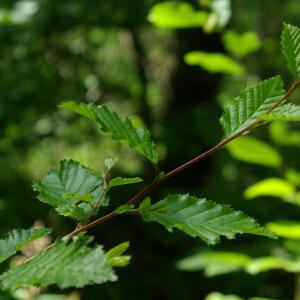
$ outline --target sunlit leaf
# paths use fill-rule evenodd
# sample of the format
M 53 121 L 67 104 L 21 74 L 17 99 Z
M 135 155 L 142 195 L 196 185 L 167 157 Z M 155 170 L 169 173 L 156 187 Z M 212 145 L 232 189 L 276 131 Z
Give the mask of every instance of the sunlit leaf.
M 280 76 L 277 76 L 261 82 L 254 86 L 248 87 L 241 92 L 233 101 L 231 104 L 225 107 L 225 111 L 223 115 L 220 120 L 222 126 L 226 137 L 230 136 L 239 131 L 243 130 L 248 127 L 256 123 L 259 118 L 261 114 L 265 113 L 276 103 L 283 97 L 284 93 L 283 83 Z
M 209 72 L 214 73 L 227 73 L 238 76 L 243 75 L 245 71 L 244 67 L 237 62 L 232 59 L 224 54 L 220 53 L 213 53 L 198 51 L 194 51 L 186 54 L 184 58 L 185 62 L 190 65 L 194 65 L 199 66 Z
M 298 187 L 300 187 L 300 172 L 296 171 L 298 170 L 292 169 L 288 169 L 285 173 L 285 177 L 287 181 L 288 181 L 294 185 Z
M 300 145 L 300 134 L 298 131 L 290 129 L 288 123 L 281 121 L 277 121 L 279 122 L 274 122 L 270 124 L 269 128 L 269 132 L 271 137 L 274 142 L 281 145 L 292 146 L 296 146 Z
M 243 300 L 243 298 L 241 298 L 235 295 L 224 295 L 218 292 L 213 292 L 206 296 L 205 300 Z
M 125 251 L 129 248 L 130 243 L 128 242 L 124 242 L 113 248 L 109 250 L 106 254 L 109 264 L 114 267 L 123 267 L 129 264 L 131 257 L 132 256 L 127 255 L 123 255 Z
M 297 27 L 289 24 L 284 24 L 284 26 L 281 37 L 282 51 L 287 61 L 287 65 L 289 69 L 294 76 L 299 79 L 300 77 L 300 28 Z
M 104 191 L 103 182 L 102 178 L 92 170 L 82 165 L 78 162 L 71 160 L 63 160 L 60 164 L 60 168 L 50 170 L 48 174 L 41 181 L 34 184 L 34 190 L 38 192 L 38 199 L 42 202 L 46 203 L 52 206 L 62 215 L 70 217 L 79 220 L 84 220 L 92 214 L 96 212 L 94 208 L 97 206 L 97 203 Z M 89 197 L 93 198 L 91 202 L 87 201 Z
M 195 271 L 204 270 L 204 274 L 208 277 L 234 272 L 243 269 L 247 264 L 251 258 L 246 255 L 236 252 L 209 251 L 200 253 L 190 256 L 178 261 L 176 265 L 178 269 L 185 271 Z
M 274 167 L 278 167 L 281 165 L 282 161 L 281 157 L 277 150 L 271 146 L 264 142 L 256 138 L 248 136 L 241 136 L 233 141 L 226 146 L 231 155 L 236 159 L 250 163 L 257 164 L 265 166 Z
M 248 55 L 250 53 L 255 51 L 259 49 L 261 45 L 259 38 L 256 33 L 251 31 L 243 33 L 240 34 L 231 30 L 229 30 L 224 33 L 223 38 L 224 46 L 228 52 L 229 51 L 232 54 L 236 56 L 241 57 Z
M 290 239 L 300 239 L 300 223 L 298 222 L 293 221 L 289 220 L 282 220 L 280 221 L 274 221 L 267 224 L 266 227 L 268 228 L 276 234 L 277 236 Z
M 156 26 L 161 28 L 174 29 L 200 27 L 204 24 L 207 19 L 208 14 L 203 11 L 198 11 L 194 9 L 192 5 L 187 2 L 177 1 L 166 1 L 161 3 L 154 5 L 149 14 L 148 20 Z
M 23 247 L 27 245 L 37 239 L 43 236 L 50 234 L 51 230 L 46 228 L 34 228 L 30 229 L 15 229 L 8 233 L 7 236 L 2 239 L 0 239 L 0 263 L 4 261 L 16 253 Z
M 261 196 L 266 196 L 277 197 L 282 199 L 286 201 L 292 202 L 294 198 L 295 192 L 295 188 L 292 184 L 285 180 L 278 178 L 268 178 L 263 180 L 262 180 L 250 186 L 245 190 L 244 195 L 246 199 L 252 199 Z
M 85 103 L 78 104 L 72 101 L 66 102 L 59 106 L 62 108 L 65 108 L 84 116 L 87 118 L 97 122 L 100 126 L 100 130 L 104 133 L 109 134 L 115 140 L 123 144 L 126 144 L 133 149 L 134 149 L 146 157 L 155 164 L 158 160 L 158 155 L 156 151 L 155 146 L 151 138 L 151 134 L 147 129 L 143 128 L 138 129 L 134 127 L 131 121 L 127 118 L 122 118 L 118 116 L 115 112 L 110 110 L 104 105 L 84 104 Z
M 117 278 L 101 246 L 97 246 L 93 248 L 88 246 L 92 239 L 87 236 L 80 236 L 75 238 L 70 244 L 62 240 L 57 241 L 54 246 L 47 250 L 43 250 L 35 256 L 30 261 L 25 264 L 20 265 L 11 269 L 0 277 L 1 281 L 1 287 L 5 290 L 13 290 L 31 285 L 44 286 L 55 284 L 61 288 L 72 287 L 81 287 L 92 284 L 98 284 L 110 281 L 115 281 Z
M 274 237 L 273 233 L 261 227 L 251 218 L 239 211 L 234 211 L 230 206 L 220 205 L 205 199 L 199 199 L 193 196 L 187 195 L 169 195 L 164 199 L 154 204 L 149 208 L 140 211 L 146 221 L 154 221 L 159 223 L 166 227 L 167 230 L 172 232 L 174 228 L 178 229 L 193 237 L 198 237 L 208 244 L 214 244 L 219 242 L 221 236 L 224 236 L 230 239 L 234 238 L 236 234 L 241 234 L 246 233 Z

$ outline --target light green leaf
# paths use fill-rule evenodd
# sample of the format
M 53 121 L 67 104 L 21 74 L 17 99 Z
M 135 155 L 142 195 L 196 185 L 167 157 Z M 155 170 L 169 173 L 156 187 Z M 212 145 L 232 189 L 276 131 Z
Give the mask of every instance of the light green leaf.
M 241 212 L 232 210 L 229 206 L 220 205 L 205 199 L 199 199 L 193 196 L 187 195 L 169 195 L 164 199 L 154 204 L 148 209 L 144 209 L 140 210 L 141 215 L 144 217 L 145 221 L 154 221 L 164 225 L 169 232 L 176 228 L 193 237 L 198 237 L 205 241 L 208 244 L 214 244 L 219 242 L 221 236 L 224 236 L 230 239 L 234 238 L 236 234 L 246 233 L 274 237 L 274 236 L 270 231 L 263 228 L 258 225 L 255 220 L 247 216 Z
M 292 74 L 298 79 L 300 78 L 300 30 L 298 27 L 290 25 L 291 24 L 284 24 L 284 27 L 282 32 L 281 39 L 282 51 L 287 61 L 287 65 Z
M 233 101 L 231 104 L 225 107 L 225 111 L 223 115 L 220 120 L 222 126 L 226 137 L 228 137 L 239 131 L 243 130 L 248 127 L 256 123 L 262 113 L 265 113 L 276 103 L 284 96 L 284 92 L 283 83 L 281 78 L 279 75 L 264 81 L 254 86 L 248 87 L 241 92 Z
M 279 106 L 278 108 L 274 109 L 274 111 L 268 114 L 263 113 L 259 118 L 265 121 L 300 121 L 300 106 L 295 105 L 291 103 L 290 103 Z
M 289 202 L 293 201 L 295 194 L 295 187 L 287 181 L 284 180 L 279 178 L 269 178 L 262 180 L 250 186 L 245 190 L 244 195 L 246 199 L 252 199 L 261 196 L 268 196 L 281 198 L 281 199 Z
M 298 170 L 292 169 L 288 169 L 285 173 L 285 177 L 287 181 L 288 181 L 292 184 L 298 187 L 300 187 L 300 172 L 296 171 Z
M 108 188 L 113 188 L 111 187 L 126 185 L 142 182 L 144 180 L 138 177 L 128 178 L 117 177 L 115 178 L 114 178 L 109 181 Z
M 101 246 L 97 246 L 93 248 L 88 246 L 92 239 L 91 237 L 80 235 L 82 236 L 75 237 L 71 243 L 61 240 L 57 241 L 50 249 L 41 251 L 28 262 L 11 269 L 0 277 L 2 290 L 13 290 L 31 285 L 44 287 L 49 285 L 56 284 L 61 288 L 74 287 L 81 287 L 92 284 L 98 284 L 110 281 L 115 281 L 117 278 Z
M 0 239 L 0 263 L 1 263 L 16 253 L 23 247 L 27 245 L 37 239 L 43 236 L 50 234 L 51 230 L 52 229 L 43 228 L 37 229 L 34 228 L 30 229 L 15 229 L 8 233 L 6 237 L 2 239 Z
M 247 136 L 240 136 L 240 137 L 231 142 L 227 145 L 227 149 L 233 157 L 239 160 L 255 164 L 272 167 L 278 167 L 281 165 L 282 161 L 281 157 L 277 150 L 273 148 L 273 147 L 262 141 L 253 137 Z
M 240 76 L 244 74 L 245 70 L 243 66 L 229 57 L 221 53 L 211 53 L 199 51 L 188 52 L 184 57 L 184 60 L 187 64 L 199 66 L 207 71 L 211 73 L 228 73 L 234 75 Z
M 268 228 L 276 234 L 277 236 L 290 239 L 300 239 L 300 223 L 298 222 L 293 221 L 289 220 L 281 220 L 279 221 L 274 221 L 267 224 L 266 227 Z
M 148 16 L 148 20 L 156 26 L 161 28 L 172 29 L 179 29 L 186 28 L 201 27 L 206 22 L 208 14 L 203 11 L 196 11 L 191 4 L 186 2 L 176 1 L 165 1 L 165 2 L 154 5 L 150 12 Z
M 274 142 L 281 145 L 292 146 L 299 146 L 300 144 L 300 134 L 298 131 L 290 129 L 288 123 L 287 123 L 283 121 L 280 121 L 276 122 L 272 122 L 269 127 L 269 132 L 271 137 Z
M 129 248 L 130 243 L 129 242 L 125 242 L 109 250 L 106 254 L 107 257 L 110 265 L 114 267 L 123 267 L 129 264 L 130 260 L 131 260 L 131 256 L 125 255 L 122 254 Z
M 84 116 L 92 120 L 97 122 L 100 126 L 100 130 L 104 133 L 109 134 L 115 140 L 123 144 L 126 144 L 133 149 L 137 151 L 146 157 L 151 161 L 156 164 L 158 160 L 158 155 L 156 151 L 155 146 L 151 138 L 151 134 L 147 129 L 143 128 L 136 129 L 128 118 L 121 118 L 114 112 L 109 110 L 105 105 L 83 104 L 84 103 L 78 104 L 72 101 L 66 102 L 59 106 L 62 108 L 65 108 Z
M 60 168 L 50 170 L 48 174 L 41 181 L 34 184 L 34 190 L 38 192 L 38 199 L 42 202 L 46 203 L 52 206 L 62 215 L 70 217 L 77 220 L 84 220 L 96 212 L 96 211 L 93 207 L 97 207 L 97 202 L 104 191 L 102 178 L 90 169 L 73 160 L 63 160 L 60 164 Z M 82 202 L 79 195 L 86 199 L 88 193 L 92 199 L 91 204 Z M 69 198 L 65 196 L 75 194 L 75 198 Z
M 261 43 L 258 36 L 255 32 L 251 31 L 250 31 L 240 34 L 231 30 L 229 30 L 224 33 L 223 38 L 224 45 L 225 49 L 231 53 L 232 54 L 238 57 L 242 57 L 248 55 L 248 54 L 257 50 L 261 47 Z
M 213 292 L 206 296 L 205 300 L 243 300 L 243 298 L 241 298 L 235 295 L 224 295 L 218 292 Z
M 210 277 L 219 275 L 234 272 L 243 269 L 251 259 L 251 258 L 246 255 L 240 253 L 234 252 L 210 251 L 206 252 L 200 253 L 184 258 L 176 263 L 177 268 L 184 271 L 195 271 L 204 270 L 205 276 Z
M 134 207 L 134 205 L 125 204 L 120 206 L 115 210 L 116 215 L 117 214 L 122 214 L 127 213 L 132 211 Z
M 300 271 L 300 261 L 294 260 L 290 260 L 286 258 L 277 256 L 268 256 L 264 257 L 259 257 L 261 258 L 252 259 L 250 263 L 248 264 L 246 268 L 246 272 L 252 275 L 255 275 L 259 273 L 273 270 L 278 269 L 282 269 L 288 272 L 297 273 Z

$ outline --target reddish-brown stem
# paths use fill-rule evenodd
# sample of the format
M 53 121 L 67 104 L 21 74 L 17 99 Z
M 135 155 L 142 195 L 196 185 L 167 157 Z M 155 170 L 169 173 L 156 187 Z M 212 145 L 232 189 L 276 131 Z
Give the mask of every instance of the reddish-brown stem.
M 218 150 L 222 148 L 230 142 L 244 133 L 250 130 L 254 127 L 264 122 L 258 119 L 246 127 L 236 132 L 230 136 L 221 141 L 213 147 L 192 159 L 170 171 L 160 177 L 158 177 L 152 181 L 142 190 L 130 199 L 126 204 L 134 204 L 143 198 L 160 183 L 164 181 L 185 170 Z M 86 231 L 92 228 L 117 216 L 118 215 L 116 211 L 114 211 L 93 221 L 88 224 L 76 229 L 66 237 L 71 237 L 81 232 Z M 288 90 L 283 97 L 272 106 L 266 113 L 270 113 L 281 104 L 288 99 L 288 98 L 299 85 L 300 85 L 300 81 L 295 81 Z

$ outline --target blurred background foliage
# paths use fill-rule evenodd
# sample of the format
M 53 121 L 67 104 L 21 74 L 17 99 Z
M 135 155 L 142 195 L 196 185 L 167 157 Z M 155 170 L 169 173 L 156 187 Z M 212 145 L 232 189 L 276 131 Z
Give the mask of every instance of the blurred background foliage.
M 39 179 L 52 167 L 56 167 L 61 158 L 74 158 L 101 172 L 106 157 L 119 157 L 115 173 L 120 176 L 142 176 L 147 181 L 153 177 L 152 168 L 140 156 L 100 135 L 90 122 L 58 109 L 57 105 L 66 100 L 105 103 L 123 115 L 129 115 L 134 124 L 149 126 L 157 143 L 163 170 L 168 170 L 189 159 L 216 143 L 223 136 L 218 121 L 223 107 L 244 87 L 277 73 L 285 74 L 286 84 L 291 80 L 280 52 L 280 32 L 284 21 L 299 26 L 299 4 L 297 0 L 244 0 L 206 0 L 178 2 L 166 2 L 151 0 L 88 0 L 84 1 L 74 0 L 1 0 L 0 7 L 0 223 L 1 235 L 13 227 L 29 227 L 39 219 L 61 235 L 70 231 L 75 224 L 56 215 L 52 209 L 38 202 L 31 188 L 32 181 Z M 64 291 L 70 299 L 181 299 L 246 299 L 256 296 L 278 299 L 293 299 L 295 275 L 279 270 L 261 273 L 255 277 L 241 271 L 209 278 L 201 272 L 184 272 L 175 267 L 176 261 L 194 253 L 205 253 L 212 250 L 225 251 L 239 251 L 251 257 L 267 256 L 281 250 L 281 244 L 290 240 L 269 241 L 263 238 L 244 236 L 209 249 L 200 242 L 177 232 L 171 235 L 155 224 L 145 224 L 136 218 L 122 217 L 92 230 L 98 240 L 108 248 L 126 240 L 130 240 L 133 260 L 130 266 L 119 273 L 120 277 L 117 283 L 86 288 L 82 291 Z M 153 198 L 157 199 L 169 192 L 190 192 L 245 211 L 263 223 L 267 223 L 281 236 L 287 222 L 274 223 L 273 220 L 289 220 L 294 227 L 285 238 L 299 239 L 299 195 L 300 169 L 299 154 L 300 140 L 299 125 L 275 123 L 255 131 L 254 136 L 241 139 L 230 146 L 166 183 L 154 191 Z M 116 190 L 113 195 L 113 206 L 122 203 L 137 190 L 139 186 Z M 240 295 L 225 298 L 216 292 Z M 30 299 L 22 294 L 14 295 L 15 299 Z M 44 300 L 64 298 L 44 295 Z M 300 246 L 290 243 L 290 247 L 299 251 Z M 11 299 L 10 295 L 0 295 L 0 299 Z M 295 93 L 294 101 L 299 103 L 299 94 Z M 257 197 L 261 200 L 245 201 Z

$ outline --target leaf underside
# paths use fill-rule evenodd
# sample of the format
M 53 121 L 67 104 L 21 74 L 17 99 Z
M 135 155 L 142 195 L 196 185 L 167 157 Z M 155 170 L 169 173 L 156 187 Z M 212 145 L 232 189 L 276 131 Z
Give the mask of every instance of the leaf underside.
M 287 65 L 289 69 L 296 79 L 300 79 L 300 28 L 289 24 L 284 24 L 284 27 L 282 32 L 281 39 L 282 51 L 287 61 Z
M 38 229 L 33 228 L 31 229 L 15 229 L 8 233 L 6 237 L 5 238 L 0 240 L 0 263 L 1 263 L 13 255 L 19 250 L 23 247 L 43 236 L 50 234 L 51 230 L 46 228 L 42 228 Z
M 291 103 L 289 103 L 281 106 L 277 108 L 272 112 L 268 114 L 261 114 L 260 118 L 265 121 L 300 121 L 300 106 L 295 105 Z
M 278 75 L 254 86 L 248 87 L 241 92 L 233 101 L 230 105 L 226 107 L 223 115 L 220 120 L 222 126 L 226 137 L 230 136 L 237 132 L 242 130 L 255 123 L 263 113 L 267 113 L 269 109 L 284 96 L 284 92 L 283 83 L 281 77 Z
M 115 281 L 117 278 L 101 246 L 97 246 L 93 248 L 89 247 L 88 245 L 92 238 L 87 236 L 78 236 L 69 244 L 62 240 L 57 241 L 52 248 L 40 252 L 28 262 L 11 269 L 0 277 L 1 281 L 1 286 L 3 290 L 13 290 L 30 285 L 39 286 L 47 286 L 53 284 L 57 284 L 60 288 L 75 287 L 81 287 L 92 284 L 98 284 L 110 281 Z
M 91 206 L 96 203 L 103 192 L 103 181 L 101 177 L 88 168 L 73 160 L 63 160 L 60 164 L 60 168 L 50 170 L 48 174 L 41 181 L 34 184 L 34 190 L 38 192 L 38 199 L 42 202 L 46 203 L 54 207 L 59 214 L 78 220 L 84 220 L 96 211 Z M 87 195 L 91 195 L 92 203 L 86 203 Z M 74 198 L 71 197 L 74 193 Z M 80 194 L 82 198 L 80 201 Z
M 145 209 L 141 209 L 141 213 L 146 221 L 154 221 L 159 223 L 166 227 L 167 230 L 171 231 L 176 228 L 193 237 L 198 237 L 205 241 L 208 244 L 214 244 L 220 241 L 220 237 L 224 236 L 230 239 L 234 238 L 236 234 L 246 233 L 271 237 L 275 237 L 270 231 L 259 226 L 255 220 L 238 211 L 234 211 L 230 206 L 220 205 L 205 199 L 199 199 L 193 196 L 187 195 L 169 195 L 163 200 Z
M 84 116 L 92 120 L 97 122 L 100 126 L 100 130 L 104 133 L 109 134 L 115 140 L 123 144 L 127 144 L 131 148 L 137 151 L 146 157 L 151 161 L 156 164 L 158 160 L 158 155 L 156 151 L 155 146 L 151 138 L 151 135 L 148 129 L 144 128 L 136 129 L 128 118 L 121 118 L 114 112 L 108 109 L 105 105 L 83 104 L 84 103 L 78 104 L 72 101 L 63 103 L 60 107 L 65 108 Z

